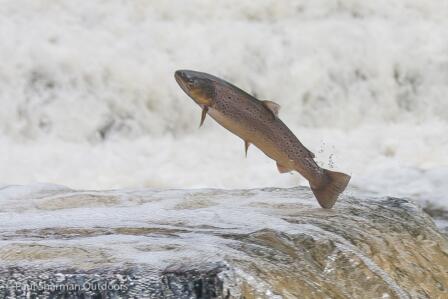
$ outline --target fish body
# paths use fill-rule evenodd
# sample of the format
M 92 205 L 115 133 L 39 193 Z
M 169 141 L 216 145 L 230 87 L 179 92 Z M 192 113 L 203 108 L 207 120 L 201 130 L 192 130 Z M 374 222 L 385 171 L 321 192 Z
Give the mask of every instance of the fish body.
M 297 171 L 308 180 L 313 191 L 320 205 L 325 208 L 331 208 L 335 203 L 339 195 L 346 187 L 350 179 L 349 175 L 324 169 L 317 165 L 314 159 L 314 154 L 304 146 L 285 124 L 278 118 L 279 105 L 271 101 L 261 101 L 237 87 L 228 82 L 209 74 L 187 70 L 180 70 L 175 73 L 176 80 L 184 91 L 203 109 L 201 120 L 201 126 L 207 114 L 228 130 L 244 140 L 246 152 L 250 144 L 254 145 L 277 163 L 278 170 L 282 173 L 293 171 Z

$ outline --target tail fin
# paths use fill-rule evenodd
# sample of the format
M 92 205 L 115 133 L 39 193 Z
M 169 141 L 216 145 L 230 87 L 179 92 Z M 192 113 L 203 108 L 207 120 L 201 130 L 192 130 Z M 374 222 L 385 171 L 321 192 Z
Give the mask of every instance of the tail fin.
M 343 173 L 331 171 L 326 169 L 323 169 L 325 177 L 324 182 L 315 188 L 311 187 L 311 188 L 321 207 L 329 209 L 333 207 L 338 197 L 345 189 L 349 182 L 351 177 L 348 175 Z

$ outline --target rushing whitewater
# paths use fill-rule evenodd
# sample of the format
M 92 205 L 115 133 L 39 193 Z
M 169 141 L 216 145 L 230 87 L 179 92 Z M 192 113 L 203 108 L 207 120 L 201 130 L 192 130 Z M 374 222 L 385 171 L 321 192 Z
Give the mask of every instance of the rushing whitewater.
M 430 218 L 413 203 L 403 199 L 365 196 L 364 192 L 345 197 L 331 210 L 316 208 L 310 188 L 299 187 L 287 189 L 272 188 L 236 190 L 207 189 L 203 190 L 153 190 L 78 191 L 58 186 L 34 185 L 30 186 L 7 186 L 0 190 L 0 297 L 7 298 L 20 295 L 28 287 L 27 296 L 74 298 L 101 298 L 90 286 L 107 282 L 113 287 L 109 293 L 101 293 L 102 297 L 113 298 L 292 298 L 446 298 L 448 293 L 448 276 L 446 272 L 448 261 L 448 240 L 437 231 Z M 53 285 L 53 293 L 39 292 L 31 286 L 40 284 Z M 54 287 L 68 285 L 88 286 L 78 293 Z
M 223 187 L 228 188 L 270 186 L 288 187 L 307 183 L 296 175 L 277 175 L 275 165 L 254 149 L 246 160 L 241 150 L 241 143 L 214 123 L 206 123 L 207 130 L 196 131 L 198 108 L 188 104 L 172 79 L 173 70 L 184 68 L 198 69 L 223 77 L 262 99 L 273 100 L 282 106 L 282 116 L 294 132 L 315 154 L 322 167 L 348 170 L 355 188 L 390 195 L 404 195 L 446 206 L 448 167 L 448 38 L 447 2 L 441 1 L 312 1 L 148 1 L 9 1 L 0 4 L 0 56 L 2 63 L 0 70 L 0 184 L 47 182 L 67 185 L 74 188 L 169 187 Z

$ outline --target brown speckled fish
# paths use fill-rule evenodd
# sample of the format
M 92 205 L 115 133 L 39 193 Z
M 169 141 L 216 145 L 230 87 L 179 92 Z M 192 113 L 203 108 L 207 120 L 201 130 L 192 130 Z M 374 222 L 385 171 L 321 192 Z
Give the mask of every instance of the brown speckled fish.
M 180 86 L 202 109 L 201 126 L 208 114 L 224 127 L 244 140 L 246 155 L 249 145 L 253 144 L 261 150 L 269 157 L 277 162 L 277 166 L 280 173 L 289 172 L 295 170 L 305 177 L 309 181 L 310 186 L 320 205 L 324 208 L 332 208 L 341 192 L 342 193 L 348 184 L 350 176 L 343 173 L 331 171 L 318 166 L 314 160 L 314 154 L 306 148 L 278 117 L 279 105 L 271 101 L 260 101 L 237 87 L 221 79 L 205 73 L 188 70 L 177 70 L 174 77 Z

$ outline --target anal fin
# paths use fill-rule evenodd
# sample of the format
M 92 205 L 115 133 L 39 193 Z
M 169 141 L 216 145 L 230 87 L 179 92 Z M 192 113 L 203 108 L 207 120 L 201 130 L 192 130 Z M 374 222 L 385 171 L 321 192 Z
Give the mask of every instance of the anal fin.
M 292 170 L 287 167 L 286 167 L 282 165 L 277 162 L 277 166 L 278 170 L 280 173 L 284 173 L 292 171 Z

